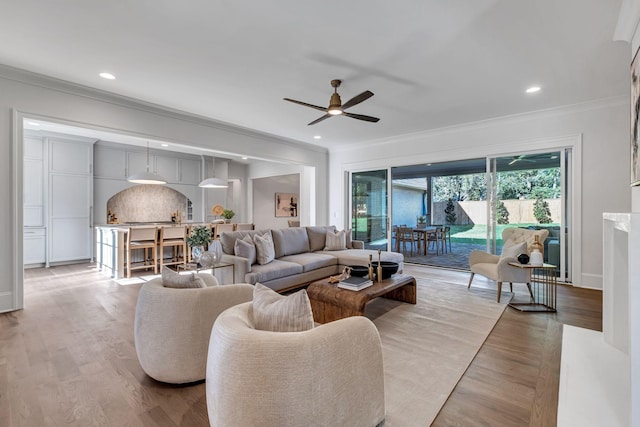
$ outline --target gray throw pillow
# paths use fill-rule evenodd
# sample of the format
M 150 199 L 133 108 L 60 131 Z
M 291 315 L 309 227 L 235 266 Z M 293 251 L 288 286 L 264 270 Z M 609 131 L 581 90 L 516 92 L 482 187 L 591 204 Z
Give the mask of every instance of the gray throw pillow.
M 256 247 L 251 237 L 247 235 L 241 239 L 236 239 L 234 247 L 234 251 L 235 255 L 241 257 L 246 258 L 250 261 L 250 265 L 256 263 Z
M 186 275 L 181 275 L 174 271 L 166 267 L 163 267 L 162 272 L 162 283 L 164 287 L 175 288 L 202 288 L 207 287 L 203 279 L 199 277 L 194 273 Z
M 310 302 L 306 290 L 304 289 L 287 296 L 279 294 L 270 288 L 258 282 L 255 286 L 253 296 L 253 313 L 254 325 L 256 329 L 261 330 L 277 332 L 296 332 L 309 330 L 314 327 L 314 321 Z
M 272 238 L 270 233 L 266 233 L 263 235 L 254 235 L 254 239 L 256 250 L 257 263 L 261 265 L 267 264 L 273 261 L 275 257 L 275 250 Z

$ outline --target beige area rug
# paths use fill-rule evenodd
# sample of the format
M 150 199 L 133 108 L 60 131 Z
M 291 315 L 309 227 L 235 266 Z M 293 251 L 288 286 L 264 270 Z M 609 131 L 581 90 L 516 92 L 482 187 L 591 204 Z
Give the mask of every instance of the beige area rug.
M 500 317 L 512 296 L 510 292 L 503 292 L 502 303 L 495 303 L 496 291 L 440 282 L 418 278 L 418 303 L 414 305 L 379 298 L 366 305 L 366 316 L 374 322 L 380 333 L 382 343 L 385 377 L 386 418 L 385 427 L 427 426 L 431 424 Z

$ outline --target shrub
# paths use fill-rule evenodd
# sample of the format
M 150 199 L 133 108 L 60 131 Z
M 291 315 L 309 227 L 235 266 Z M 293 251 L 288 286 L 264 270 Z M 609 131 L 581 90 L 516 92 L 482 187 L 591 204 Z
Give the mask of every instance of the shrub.
M 551 215 L 548 202 L 539 195 L 534 202 L 534 215 L 539 224 L 547 224 L 552 222 Z
M 445 219 L 447 224 L 455 224 L 457 218 L 456 215 L 455 210 L 455 206 L 453 201 L 450 197 L 447 202 L 446 208 L 444 209 L 445 215 Z
M 509 213 L 503 201 L 499 201 L 496 212 L 497 219 L 497 223 L 500 224 L 509 224 Z

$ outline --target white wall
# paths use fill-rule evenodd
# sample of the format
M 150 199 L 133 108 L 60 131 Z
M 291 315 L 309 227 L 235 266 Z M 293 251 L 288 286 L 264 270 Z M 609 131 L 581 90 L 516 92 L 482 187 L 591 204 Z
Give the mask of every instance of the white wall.
M 152 105 L 133 101 L 107 93 L 78 86 L 46 77 L 24 72 L 0 65 L 0 159 L 0 200 L 5 201 L 0 208 L 0 312 L 22 307 L 22 142 L 22 129 L 20 120 L 22 115 L 87 128 L 92 128 L 198 147 L 215 149 L 222 152 L 239 154 L 287 164 L 295 164 L 315 168 L 317 179 L 316 187 L 310 190 L 317 194 L 319 210 L 313 213 L 322 221 L 326 221 L 327 179 L 328 156 L 326 149 L 230 126 L 202 118 L 162 109 Z
M 287 228 L 289 219 L 299 220 L 299 217 L 275 217 L 275 193 L 300 193 L 300 174 L 290 174 L 284 175 L 253 179 L 253 208 L 254 222 L 256 229 L 279 228 Z
M 577 249 L 582 268 L 574 272 L 573 283 L 578 286 L 602 288 L 602 212 L 624 212 L 630 209 L 629 165 L 630 161 L 629 138 L 629 100 L 625 97 L 470 124 L 384 141 L 364 147 L 356 147 L 330 152 L 330 193 L 329 208 L 331 216 L 335 213 L 337 227 L 345 227 L 345 212 L 344 171 L 377 169 L 395 166 L 483 157 L 489 155 L 508 154 L 530 150 L 544 149 L 576 140 L 582 149 L 581 209 L 578 214 L 582 227 L 573 231 L 581 234 L 582 246 Z

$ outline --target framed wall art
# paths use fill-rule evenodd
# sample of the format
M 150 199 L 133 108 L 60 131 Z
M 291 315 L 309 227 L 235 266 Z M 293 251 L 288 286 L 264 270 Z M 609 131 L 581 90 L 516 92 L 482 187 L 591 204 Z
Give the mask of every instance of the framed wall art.
M 631 65 L 631 139 L 631 185 L 634 186 L 640 185 L 640 161 L 638 152 L 640 140 L 640 125 L 639 121 L 640 107 L 640 61 L 638 51 L 637 51 Z
M 298 217 L 298 193 L 275 193 L 275 217 Z

